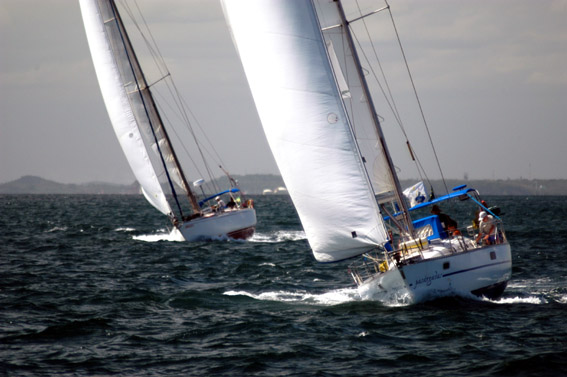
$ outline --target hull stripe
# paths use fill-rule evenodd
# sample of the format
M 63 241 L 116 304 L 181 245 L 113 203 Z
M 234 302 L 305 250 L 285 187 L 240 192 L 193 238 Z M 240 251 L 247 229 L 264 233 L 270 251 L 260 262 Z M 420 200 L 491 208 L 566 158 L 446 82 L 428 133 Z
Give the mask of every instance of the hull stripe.
M 512 262 L 509 260 L 505 261 L 503 261 L 496 263 L 487 264 L 471 268 L 457 271 L 449 273 L 443 275 L 443 277 L 446 277 L 462 273 L 470 271 L 498 265 L 502 264 L 506 264 Z

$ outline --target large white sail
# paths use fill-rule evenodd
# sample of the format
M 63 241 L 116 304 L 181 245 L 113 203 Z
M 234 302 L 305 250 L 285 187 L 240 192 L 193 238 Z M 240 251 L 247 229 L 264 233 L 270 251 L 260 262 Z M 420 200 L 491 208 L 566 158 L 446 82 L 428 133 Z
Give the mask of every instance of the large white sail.
M 315 257 L 318 261 L 327 262 L 336 261 L 357 255 L 387 241 L 387 234 L 375 200 L 373 191 L 355 140 L 321 33 L 315 10 L 310 0 L 222 0 L 223 8 L 243 65 L 264 130 L 279 168 L 299 215 Z
M 140 100 L 139 88 L 134 79 L 128 79 L 135 74 L 124 67 L 130 67 L 123 40 L 119 36 L 118 29 L 109 1 L 87 0 L 80 0 L 80 4 L 87 37 L 95 69 L 105 104 L 115 132 L 125 155 L 136 178 L 142 187 L 144 195 L 151 204 L 164 214 L 171 214 L 171 208 L 166 199 L 163 187 L 164 175 L 165 170 L 160 162 L 152 164 L 158 158 L 154 151 L 156 145 L 155 141 L 149 146 L 152 156 L 148 152 L 145 144 L 150 144 L 154 136 L 140 125 L 141 121 L 137 113 L 147 112 Z M 171 158 L 166 154 L 166 160 Z

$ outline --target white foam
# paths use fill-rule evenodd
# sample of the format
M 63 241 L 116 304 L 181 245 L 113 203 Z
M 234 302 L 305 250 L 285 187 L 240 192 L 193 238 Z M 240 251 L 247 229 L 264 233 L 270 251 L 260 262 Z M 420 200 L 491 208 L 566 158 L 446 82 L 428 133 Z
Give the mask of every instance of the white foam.
M 301 240 L 306 238 L 304 231 L 276 231 L 276 232 L 264 234 L 260 233 L 256 233 L 253 237 L 248 240 L 237 240 L 229 238 L 226 236 L 209 238 L 210 240 L 217 241 L 244 242 L 278 243 L 280 242 Z M 162 229 L 158 233 L 152 234 L 133 236 L 133 239 L 146 242 L 171 241 L 180 242 L 185 240 L 177 229 L 173 229 L 169 234 L 166 229 Z M 129 232 L 137 230 L 133 228 L 117 228 L 115 231 Z
M 277 231 L 269 233 L 255 233 L 253 237 L 248 241 L 252 242 L 275 243 L 290 241 L 296 241 L 306 239 L 305 231 L 281 231 Z
M 365 300 L 370 301 L 377 301 L 386 306 L 391 307 L 395 307 L 406 306 L 411 304 L 409 297 L 396 296 L 394 297 L 390 294 L 379 297 L 375 294 L 370 300 L 369 297 L 363 298 L 359 295 L 357 288 L 344 288 L 317 294 L 310 293 L 305 291 L 271 291 L 259 293 L 252 293 L 245 291 L 230 291 L 224 292 L 224 295 L 231 296 L 246 296 L 258 300 L 308 304 L 330 306 L 351 302 L 357 302 Z M 539 305 L 548 303 L 545 299 L 533 296 L 527 297 L 517 297 L 503 298 L 496 300 L 492 300 L 471 295 L 462 295 L 465 297 L 475 300 L 484 301 L 499 304 L 528 304 Z M 567 302 L 567 296 L 562 296 L 562 302 Z
M 490 300 L 485 298 L 484 300 L 487 301 L 498 304 L 532 304 L 537 305 L 546 304 L 547 302 L 548 301 L 540 297 L 531 296 L 529 297 L 510 297 L 502 298 L 495 300 Z
M 545 288 L 553 285 L 553 280 L 547 276 L 543 278 L 534 279 L 526 280 L 513 280 L 508 283 L 508 288 L 517 289 L 521 289 L 523 290 L 527 288 L 532 289 L 536 287 L 541 287 Z
M 369 289 L 360 289 L 359 287 L 360 295 L 364 301 L 377 301 L 384 305 L 388 307 L 398 307 L 407 306 L 413 303 L 412 297 L 409 292 L 405 289 L 394 289 L 390 291 L 385 291 L 377 289 L 367 290 Z
M 556 291 L 558 286 L 563 286 L 562 283 L 548 277 L 524 280 L 512 280 L 508 287 L 509 287 L 508 294 L 521 292 L 523 296 L 528 296 L 520 299 L 518 297 L 511 300 L 521 300 L 517 303 L 546 304 L 551 301 L 562 303 L 567 303 L 567 297 Z
M 115 229 L 115 231 L 120 232 L 131 232 L 136 230 L 135 228 L 125 227 L 122 227 Z
M 177 229 L 173 229 L 169 234 L 165 229 L 158 233 L 154 234 L 144 235 L 133 236 L 133 239 L 146 242 L 170 241 L 179 242 L 186 241 L 181 234 Z
M 62 231 L 65 231 L 69 228 L 67 227 L 59 227 L 57 226 L 52 228 L 48 230 L 47 229 L 47 233 Z
M 331 306 L 349 302 L 360 301 L 360 296 L 359 296 L 356 288 L 348 288 L 346 289 L 340 289 L 318 294 L 314 294 L 303 291 L 292 292 L 284 291 L 274 291 L 255 294 L 244 291 L 228 291 L 223 294 L 230 296 L 236 296 L 240 295 L 250 297 L 257 300 L 304 303 L 309 304 Z
M 274 267 L 277 265 L 275 264 L 270 262 L 268 263 L 269 262 L 266 262 L 262 263 L 258 266 L 265 266 Z

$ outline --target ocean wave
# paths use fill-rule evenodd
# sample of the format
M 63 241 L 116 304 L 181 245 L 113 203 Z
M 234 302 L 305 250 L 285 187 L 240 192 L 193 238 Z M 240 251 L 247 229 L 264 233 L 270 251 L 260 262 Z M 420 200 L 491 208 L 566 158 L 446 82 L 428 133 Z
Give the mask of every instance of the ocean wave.
M 60 232 L 64 232 L 68 230 L 68 227 L 64 226 L 56 226 L 52 228 L 51 228 L 46 231 L 46 233 Z
M 127 227 L 120 227 L 115 229 L 116 232 L 132 232 L 136 230 L 135 228 Z

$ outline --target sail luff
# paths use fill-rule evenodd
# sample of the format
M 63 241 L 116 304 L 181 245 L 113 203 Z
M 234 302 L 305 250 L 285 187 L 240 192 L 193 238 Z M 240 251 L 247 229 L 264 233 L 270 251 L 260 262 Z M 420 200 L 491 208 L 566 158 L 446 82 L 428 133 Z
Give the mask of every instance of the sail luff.
M 297 210 L 315 257 L 318 261 L 331 262 L 358 255 L 385 243 L 388 237 L 350 125 L 327 53 L 313 5 L 310 1 L 269 0 L 223 0 L 223 8 L 245 71 L 253 97 L 267 138 L 283 178 Z

